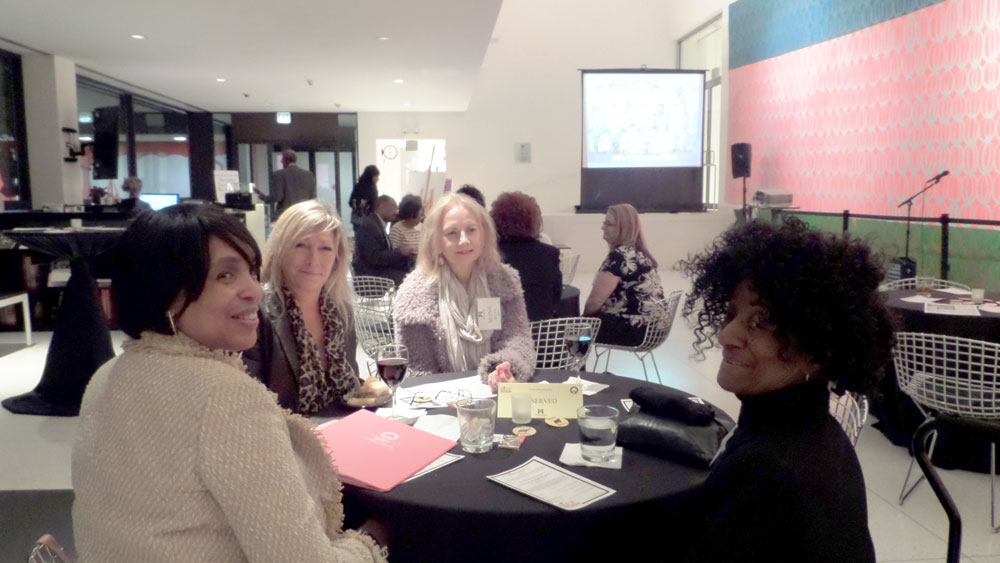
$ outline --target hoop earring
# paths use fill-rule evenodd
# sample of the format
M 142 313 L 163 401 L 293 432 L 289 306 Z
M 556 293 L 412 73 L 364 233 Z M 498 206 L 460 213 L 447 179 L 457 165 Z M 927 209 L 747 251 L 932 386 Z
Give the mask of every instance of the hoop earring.
M 173 335 L 177 335 L 177 331 L 174 320 L 173 315 L 170 311 L 168 311 L 165 313 L 169 323 Z
M 805 378 L 805 382 L 809 382 L 812 376 L 812 373 L 806 373 Z

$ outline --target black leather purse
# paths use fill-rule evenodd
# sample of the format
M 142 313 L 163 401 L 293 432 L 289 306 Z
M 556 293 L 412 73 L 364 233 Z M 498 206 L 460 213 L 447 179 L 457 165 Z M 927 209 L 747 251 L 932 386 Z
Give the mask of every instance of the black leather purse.
M 630 394 L 634 404 L 627 417 L 619 426 L 617 443 L 624 447 L 671 460 L 682 464 L 704 469 L 708 469 L 724 437 L 735 424 L 729 416 L 690 394 L 660 386 L 645 386 L 634 389 Z

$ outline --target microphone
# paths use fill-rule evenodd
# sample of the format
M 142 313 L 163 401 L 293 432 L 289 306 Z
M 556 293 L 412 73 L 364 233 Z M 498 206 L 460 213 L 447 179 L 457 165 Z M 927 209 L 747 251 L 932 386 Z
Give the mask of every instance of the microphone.
M 944 170 L 935 176 L 931 178 L 928 182 L 938 182 L 944 177 L 950 174 L 949 170 Z

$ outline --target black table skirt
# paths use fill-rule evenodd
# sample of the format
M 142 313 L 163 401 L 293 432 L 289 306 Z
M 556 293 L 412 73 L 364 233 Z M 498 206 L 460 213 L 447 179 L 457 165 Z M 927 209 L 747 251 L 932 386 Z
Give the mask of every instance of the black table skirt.
M 510 469 L 537 455 L 556 464 L 565 442 L 578 442 L 578 426 L 573 420 L 567 428 L 552 428 L 537 420 L 532 421 L 539 433 L 527 439 L 519 451 L 496 449 L 482 455 L 467 454 L 457 446 L 452 451 L 466 458 L 384 493 L 344 485 L 344 500 L 348 527 L 356 526 L 371 516 L 380 519 L 389 530 L 391 561 L 539 561 L 590 560 L 602 552 L 616 559 L 625 554 L 642 553 L 643 542 L 660 550 L 667 548 L 662 541 L 674 522 L 683 522 L 686 511 L 683 507 L 696 496 L 697 489 L 709 472 L 625 449 L 622 470 L 576 467 L 567 469 L 616 490 L 614 495 L 577 511 L 563 511 L 485 479 L 487 475 Z M 607 374 L 585 374 L 585 379 L 612 384 L 609 388 L 583 401 L 587 404 L 610 404 L 617 407 L 632 388 L 648 383 Z M 562 382 L 569 373 L 552 370 L 539 370 L 534 379 Z M 442 374 L 405 382 L 411 385 L 452 378 L 458 374 Z M 513 425 L 509 418 L 497 420 L 497 433 L 509 433 Z M 447 413 L 452 409 L 441 409 L 430 413 Z
M 1000 342 L 1000 314 L 984 313 L 979 317 L 972 317 L 930 314 L 923 313 L 923 304 L 901 301 L 903 297 L 916 295 L 916 290 L 898 290 L 886 292 L 887 304 L 896 317 L 897 329 L 903 331 L 942 334 L 995 342 Z M 924 418 L 912 400 L 899 389 L 894 367 L 890 362 L 872 405 L 872 415 L 880 420 L 875 425 L 894 445 L 910 448 L 913 433 Z M 932 459 L 934 465 L 946 469 L 958 469 L 986 473 L 990 471 L 990 443 L 941 430 L 935 448 Z M 951 299 L 957 297 L 948 293 L 932 292 L 933 297 Z M 988 294 L 988 298 L 998 298 L 996 294 Z
M 580 299 L 581 293 L 580 289 L 570 285 L 563 285 L 560 301 L 557 307 L 557 317 L 560 318 L 580 316 Z

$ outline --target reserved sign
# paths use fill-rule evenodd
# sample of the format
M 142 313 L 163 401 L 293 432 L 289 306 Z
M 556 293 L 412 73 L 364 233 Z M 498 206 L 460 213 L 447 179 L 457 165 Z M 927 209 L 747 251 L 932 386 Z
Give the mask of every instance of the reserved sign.
M 583 405 L 583 386 L 578 383 L 569 384 L 539 383 L 501 383 L 498 387 L 498 418 L 511 418 L 511 396 L 515 393 L 523 393 L 530 394 L 532 403 L 532 418 L 539 418 L 560 417 L 570 419 L 576 419 L 577 409 Z

